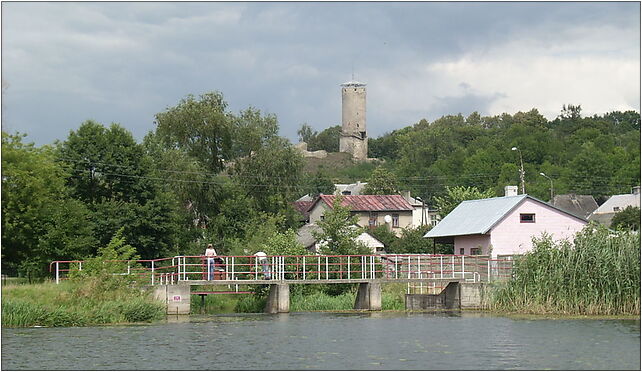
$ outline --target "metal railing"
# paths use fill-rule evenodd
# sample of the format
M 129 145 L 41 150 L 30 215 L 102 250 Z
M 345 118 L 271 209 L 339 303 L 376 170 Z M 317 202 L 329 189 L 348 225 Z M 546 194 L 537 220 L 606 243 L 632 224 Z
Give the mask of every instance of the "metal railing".
M 121 262 L 118 272 L 111 273 L 115 275 L 130 275 L 146 280 L 150 284 L 173 284 L 185 281 L 248 281 L 252 280 L 297 281 L 362 280 L 380 279 L 392 281 L 440 279 L 432 284 L 432 288 L 440 288 L 435 283 L 444 279 L 458 279 L 470 282 L 486 282 L 510 278 L 512 274 L 512 259 L 491 259 L 485 256 L 410 254 L 387 254 L 383 255 L 337 255 L 267 256 L 263 261 L 254 256 L 217 256 L 214 264 L 210 265 L 205 256 L 178 256 L 167 258 Z M 83 271 L 83 261 L 55 261 L 50 264 L 50 270 L 57 284 L 68 277 L 72 271 Z M 430 287 L 423 283 L 418 283 L 420 290 Z

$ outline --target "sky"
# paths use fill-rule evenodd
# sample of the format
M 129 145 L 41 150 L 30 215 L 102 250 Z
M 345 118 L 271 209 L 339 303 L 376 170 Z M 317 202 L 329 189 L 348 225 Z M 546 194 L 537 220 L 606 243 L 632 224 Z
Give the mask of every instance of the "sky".
M 297 131 L 305 122 L 318 132 L 341 123 L 341 83 L 354 79 L 367 84 L 367 136 L 374 138 L 425 119 L 431 122 L 445 115 L 468 114 L 496 115 L 536 109 L 548 119 L 555 119 L 564 104 L 581 104 L 583 115 L 602 114 L 617 110 L 640 110 L 640 2 L 517 2 L 401 2 L 194 2 L 2 2 L 2 130 L 11 133 L 27 133 L 27 141 L 42 145 L 64 139 L 84 121 L 91 119 L 106 125 L 117 122 L 130 131 L 138 141 L 155 128 L 154 115 L 176 105 L 183 97 L 219 90 L 235 114 L 250 106 L 277 116 L 281 135 L 297 143 Z

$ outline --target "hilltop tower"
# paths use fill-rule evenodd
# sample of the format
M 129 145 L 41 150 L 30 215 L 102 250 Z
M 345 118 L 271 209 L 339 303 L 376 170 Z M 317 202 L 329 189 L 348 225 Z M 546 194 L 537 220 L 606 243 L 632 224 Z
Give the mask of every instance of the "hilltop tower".
M 342 84 L 342 126 L 339 147 L 339 152 L 346 152 L 351 154 L 355 160 L 367 160 L 367 148 L 366 113 L 366 84 L 355 81 L 351 81 Z

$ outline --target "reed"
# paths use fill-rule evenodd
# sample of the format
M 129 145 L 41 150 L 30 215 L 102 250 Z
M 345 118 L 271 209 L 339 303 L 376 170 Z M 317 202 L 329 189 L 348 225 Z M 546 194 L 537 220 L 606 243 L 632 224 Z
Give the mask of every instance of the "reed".
M 513 278 L 497 290 L 491 303 L 491 308 L 495 310 L 534 313 L 551 313 L 593 315 L 609 315 L 640 314 L 640 234 L 633 232 L 614 232 L 602 227 L 590 225 L 578 234 L 573 241 L 554 242 L 549 235 L 534 240 L 534 249 L 516 262 Z
M 156 302 L 138 289 L 126 287 L 106 291 L 99 285 L 90 279 L 82 281 L 69 281 L 57 285 L 50 282 L 32 285 L 6 286 L 2 288 L 2 326 L 9 327 L 21 327 L 44 326 L 50 327 L 63 326 L 79 326 L 109 324 L 147 322 L 164 318 L 165 312 L 164 306 Z

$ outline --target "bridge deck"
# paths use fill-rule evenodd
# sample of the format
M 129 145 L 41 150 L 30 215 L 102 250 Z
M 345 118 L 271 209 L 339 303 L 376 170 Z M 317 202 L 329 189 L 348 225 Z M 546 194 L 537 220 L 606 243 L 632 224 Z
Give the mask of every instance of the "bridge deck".
M 304 280 L 300 279 L 274 280 L 184 280 L 177 283 L 181 284 L 198 285 L 237 285 L 278 284 L 339 284 L 362 283 L 406 283 L 410 282 L 417 283 L 438 282 L 442 283 L 455 282 L 465 282 L 465 280 L 460 278 L 433 278 L 429 279 L 409 278 L 401 278 L 397 279 L 391 278 L 381 278 L 377 279 L 308 279 Z

